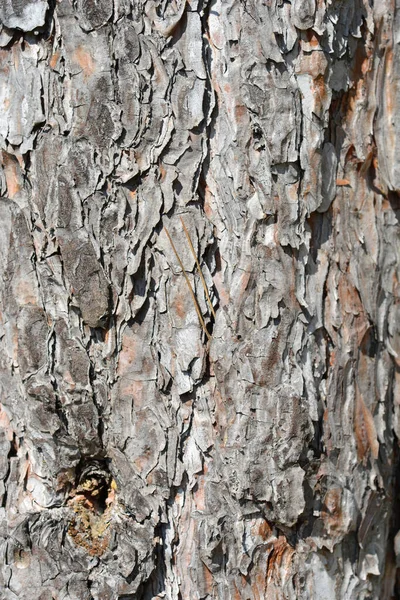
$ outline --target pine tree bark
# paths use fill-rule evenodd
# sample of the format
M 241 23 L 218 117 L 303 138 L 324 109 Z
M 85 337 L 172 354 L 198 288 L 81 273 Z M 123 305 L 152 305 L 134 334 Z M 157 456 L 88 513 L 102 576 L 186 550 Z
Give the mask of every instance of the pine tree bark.
M 0 7 L 0 159 L 0 298 L 1 377 L 0 448 L 0 597 L 6 599 L 55 600 L 172 600 L 391 599 L 400 594 L 396 568 L 400 560 L 399 486 L 400 328 L 400 140 L 400 8 L 398 0 L 266 0 L 262 1 L 60 0 L 4 0 Z M 208 304 L 185 228 L 200 263 L 214 311 Z M 187 281 L 193 289 L 206 329 L 200 323 Z

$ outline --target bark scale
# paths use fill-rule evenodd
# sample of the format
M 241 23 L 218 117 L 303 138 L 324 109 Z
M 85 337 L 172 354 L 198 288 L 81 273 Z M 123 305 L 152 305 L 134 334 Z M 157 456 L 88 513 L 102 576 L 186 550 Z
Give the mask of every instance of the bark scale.
M 0 198 L 1 396 L 0 429 L 0 596 L 5 599 L 109 600 L 166 598 L 172 600 L 391 599 L 400 593 L 395 575 L 400 549 L 399 521 L 400 239 L 399 1 L 395 0 L 158 1 L 154 0 L 5 0 L 0 7 L 0 135 L 1 151 Z M 192 286 L 212 340 L 203 332 L 180 264 L 165 233 L 168 229 Z M 181 221 L 189 231 L 216 312 L 211 313 Z

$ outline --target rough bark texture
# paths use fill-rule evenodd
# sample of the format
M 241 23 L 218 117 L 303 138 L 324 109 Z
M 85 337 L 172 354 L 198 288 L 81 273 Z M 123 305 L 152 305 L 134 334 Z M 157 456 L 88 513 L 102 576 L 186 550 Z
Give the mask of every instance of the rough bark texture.
M 2 170 L 0 180 L 1 411 L 0 416 L 0 596 L 6 600 L 109 600 L 165 598 L 172 600 L 390 599 L 396 596 L 396 559 L 400 559 L 398 441 L 400 434 L 400 228 L 400 0 L 187 0 L 3 0 L 0 7 L 0 134 Z M 209 343 L 200 325 L 183 273 L 164 229 L 169 231 L 189 277 L 212 338 Z M 189 231 L 217 313 L 212 319 L 180 217 Z

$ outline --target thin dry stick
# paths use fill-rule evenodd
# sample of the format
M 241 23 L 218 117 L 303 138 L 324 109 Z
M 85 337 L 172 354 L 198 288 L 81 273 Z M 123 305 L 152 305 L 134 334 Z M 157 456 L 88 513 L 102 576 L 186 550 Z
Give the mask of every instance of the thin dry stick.
M 164 227 L 166 233 L 172 248 L 179 263 L 186 280 L 197 314 L 202 328 L 208 339 L 212 338 L 207 330 L 199 307 L 194 293 L 190 282 L 179 255 L 177 251 L 170 235 L 166 227 Z
M 182 217 L 181 218 L 182 226 L 183 226 L 185 234 L 187 238 L 192 254 L 196 263 L 197 269 L 206 295 L 211 312 L 215 320 L 216 315 L 211 301 L 206 283 L 196 254 L 189 234 Z

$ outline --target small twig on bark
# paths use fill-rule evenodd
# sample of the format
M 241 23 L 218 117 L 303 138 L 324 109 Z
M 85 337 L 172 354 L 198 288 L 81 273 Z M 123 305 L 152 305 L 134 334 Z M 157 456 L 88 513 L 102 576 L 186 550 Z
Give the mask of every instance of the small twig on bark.
M 172 248 L 178 261 L 183 273 L 191 295 L 195 309 L 199 319 L 200 324 L 204 332 L 209 340 L 212 338 L 207 330 L 205 323 L 203 318 L 196 298 L 194 293 L 189 279 L 180 257 L 176 249 L 172 239 L 166 227 L 164 227 L 166 233 Z
M 193 256 L 196 263 L 197 268 L 206 296 L 211 312 L 215 320 L 216 316 L 209 294 L 208 290 L 201 268 L 199 261 L 196 254 L 191 240 L 190 235 L 186 227 L 182 217 L 181 218 L 181 222 L 191 250 Z

